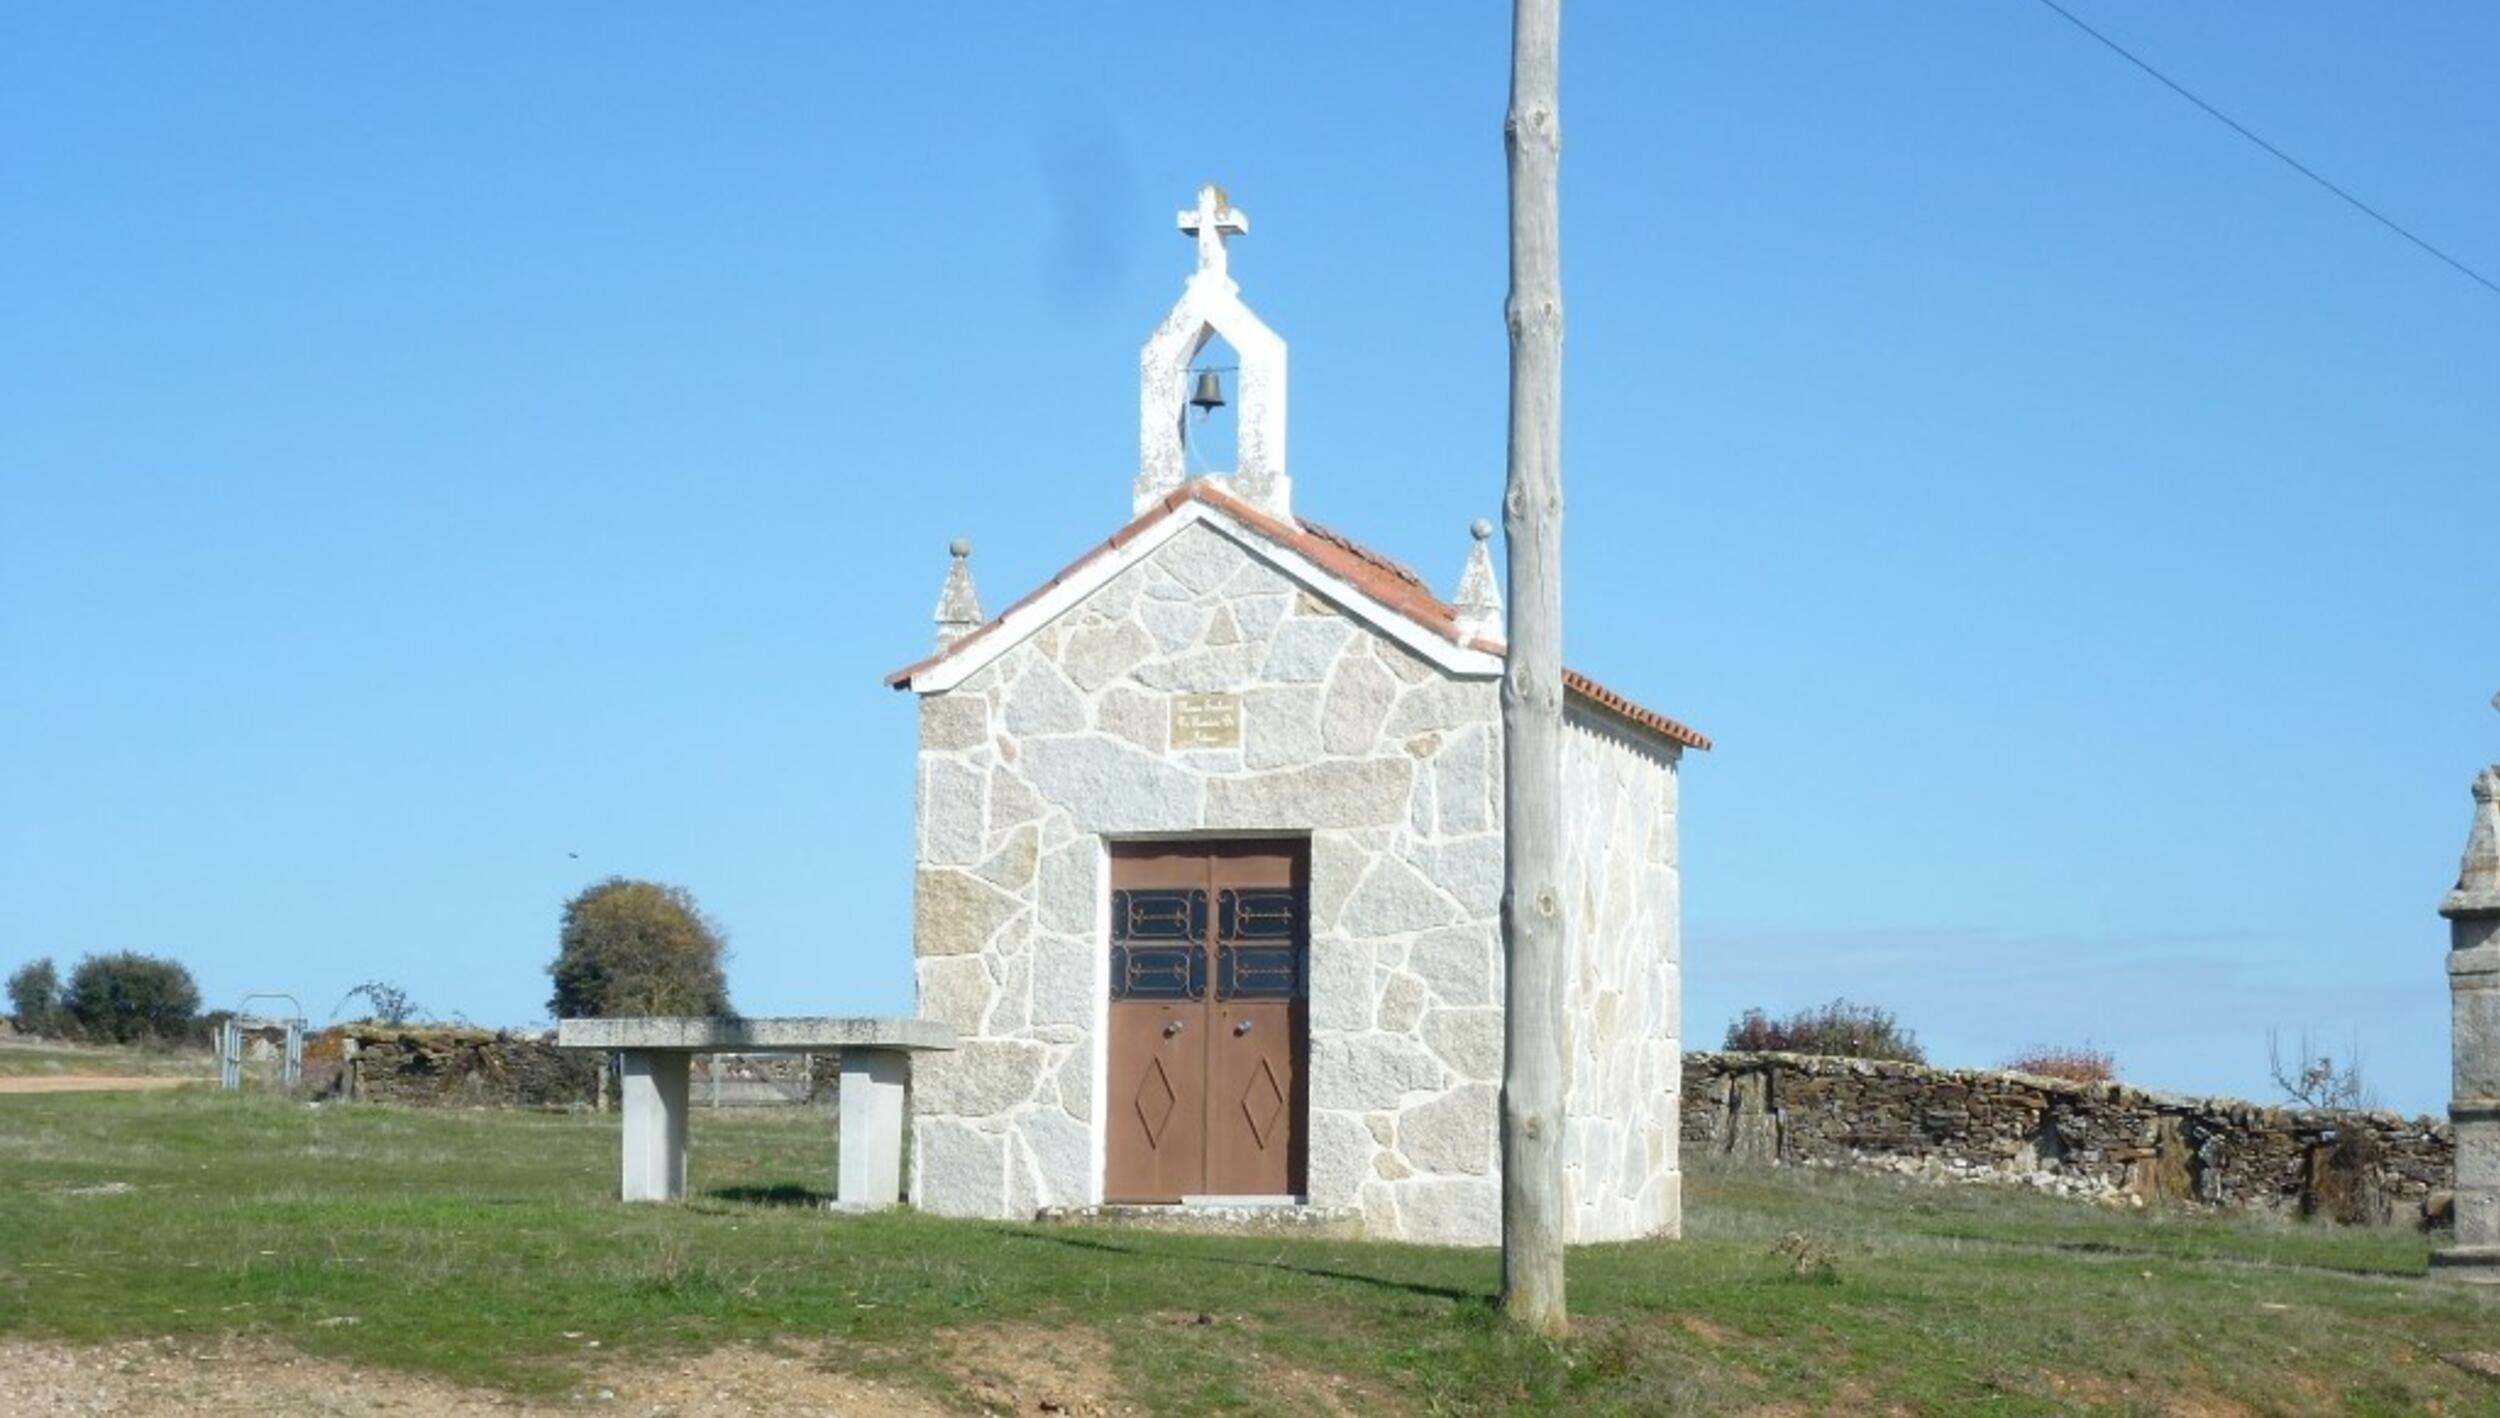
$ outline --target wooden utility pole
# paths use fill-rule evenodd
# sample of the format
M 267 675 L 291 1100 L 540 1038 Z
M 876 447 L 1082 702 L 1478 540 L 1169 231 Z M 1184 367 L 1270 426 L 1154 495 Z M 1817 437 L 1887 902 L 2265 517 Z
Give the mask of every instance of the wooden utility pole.
M 1504 1068 L 1501 1101 L 1503 1308 L 1514 1322 L 1556 1339 L 1567 1333 L 1561 1150 L 1564 1115 L 1564 919 L 1557 881 L 1563 726 L 1560 581 L 1560 418 L 1562 326 L 1558 216 L 1558 0 L 1515 0 L 1511 96 L 1505 131 L 1509 178 L 1510 286 L 1505 312 L 1512 350 L 1505 515 L 1510 623 L 1501 700 L 1505 758 L 1505 882 L 1501 906 L 1506 968 Z

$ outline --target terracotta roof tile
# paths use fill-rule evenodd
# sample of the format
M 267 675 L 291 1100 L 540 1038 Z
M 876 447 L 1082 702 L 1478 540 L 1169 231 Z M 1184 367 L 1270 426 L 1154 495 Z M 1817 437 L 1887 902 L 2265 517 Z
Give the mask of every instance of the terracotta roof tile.
M 1255 532 L 1309 559 L 1385 606 L 1449 640 L 1500 655 L 1502 643 L 1481 638 L 1461 642 L 1455 610 L 1440 599 L 1414 571 L 1398 561 L 1319 524 L 1298 518 L 1289 523 L 1239 500 L 1202 478 L 1188 482 L 1163 498 L 1010 607 L 945 648 L 886 677 L 889 686 L 906 689 L 913 677 L 978 643 L 1010 617 L 1102 557 L 1129 543 L 1193 499 L 1207 503 Z M 1688 747 L 1709 750 L 1712 741 L 1695 730 L 1639 704 L 1574 671 L 1565 670 L 1564 683 L 1568 694 L 1619 720 Z
M 1566 691 L 1588 704 L 1610 713 L 1618 718 L 1691 748 L 1709 750 L 1713 745 L 1707 736 L 1675 720 L 1630 700 L 1584 675 L 1566 668 L 1563 676 Z

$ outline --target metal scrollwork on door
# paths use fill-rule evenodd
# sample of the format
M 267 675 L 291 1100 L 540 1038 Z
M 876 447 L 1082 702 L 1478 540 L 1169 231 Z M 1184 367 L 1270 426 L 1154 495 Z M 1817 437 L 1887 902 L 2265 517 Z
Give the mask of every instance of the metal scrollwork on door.
M 1218 893 L 1217 977 L 1219 998 L 1237 1000 L 1295 1000 L 1305 997 L 1304 952 L 1297 894 L 1289 888 L 1268 889 L 1224 889 Z
M 1112 930 L 1110 998 L 1114 1000 L 1185 1001 L 1204 999 L 1207 984 L 1205 954 L 1202 946 L 1207 920 L 1207 899 L 1204 890 L 1164 888 L 1113 891 L 1111 900 Z

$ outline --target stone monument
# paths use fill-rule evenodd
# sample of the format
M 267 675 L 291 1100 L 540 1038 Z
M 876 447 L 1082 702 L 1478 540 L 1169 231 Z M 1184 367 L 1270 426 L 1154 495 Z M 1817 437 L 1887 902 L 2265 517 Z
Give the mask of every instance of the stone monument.
M 2433 1268 L 2463 1280 L 2500 1285 L 2500 764 L 2484 768 L 2473 783 L 2474 815 L 2458 882 L 2439 908 L 2450 923 L 2452 947 L 2448 967 L 2453 1009 L 2451 1117 L 2456 1130 L 2455 1232 L 2452 1244 L 2432 1255 Z

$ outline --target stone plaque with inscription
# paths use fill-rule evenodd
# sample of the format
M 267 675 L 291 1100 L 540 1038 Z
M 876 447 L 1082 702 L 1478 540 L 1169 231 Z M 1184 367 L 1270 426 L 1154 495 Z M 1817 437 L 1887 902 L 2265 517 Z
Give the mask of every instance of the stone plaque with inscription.
M 1236 748 L 1241 744 L 1240 696 L 1230 693 L 1186 693 L 1174 695 L 1170 702 L 1169 744 L 1172 749 Z

